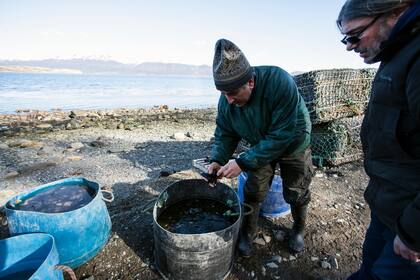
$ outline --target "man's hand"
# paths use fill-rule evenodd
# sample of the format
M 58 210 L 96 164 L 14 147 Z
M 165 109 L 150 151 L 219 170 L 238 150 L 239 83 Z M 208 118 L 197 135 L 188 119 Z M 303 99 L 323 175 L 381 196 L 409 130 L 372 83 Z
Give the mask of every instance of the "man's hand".
M 242 171 L 234 159 L 231 159 L 227 164 L 223 166 L 218 170 L 217 175 L 219 177 L 233 178 L 238 176 L 241 172 Z
M 208 167 L 208 173 L 210 174 L 214 174 L 216 173 L 220 170 L 221 166 L 220 164 L 216 162 L 212 162 Z
M 420 262 L 420 253 L 412 250 L 405 245 L 401 240 L 398 235 L 397 235 L 394 240 L 394 252 L 404 258 L 415 262 Z

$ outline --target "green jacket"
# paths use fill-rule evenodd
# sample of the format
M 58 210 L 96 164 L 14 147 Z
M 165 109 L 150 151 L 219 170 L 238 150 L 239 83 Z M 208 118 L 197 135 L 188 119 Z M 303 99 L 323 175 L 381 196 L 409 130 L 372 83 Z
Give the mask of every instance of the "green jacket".
M 232 156 L 241 138 L 251 144 L 251 148 L 239 156 L 236 160 L 243 171 L 254 170 L 279 159 L 283 157 L 290 157 L 303 152 L 310 144 L 311 121 L 303 99 L 299 93 L 293 78 L 285 71 L 278 67 L 272 66 L 260 66 L 254 68 L 255 85 L 248 103 L 241 107 L 229 104 L 223 94 L 219 99 L 217 116 L 216 120 L 215 141 L 212 151 L 211 161 L 224 165 Z

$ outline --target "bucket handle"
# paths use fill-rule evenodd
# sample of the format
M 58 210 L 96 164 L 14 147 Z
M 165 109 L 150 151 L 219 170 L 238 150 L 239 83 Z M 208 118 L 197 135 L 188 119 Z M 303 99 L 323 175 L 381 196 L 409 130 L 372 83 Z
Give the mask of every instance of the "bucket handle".
M 254 210 L 253 206 L 244 202 L 241 202 L 241 206 L 243 209 L 248 208 L 249 210 L 244 212 L 243 215 L 244 216 L 250 215 Z M 241 214 L 238 212 L 231 212 L 231 210 L 228 210 L 222 215 L 227 216 L 238 216 Z M 233 204 L 236 205 L 238 204 Z
M 244 212 L 243 216 L 246 216 L 251 214 L 252 212 L 253 214 L 254 209 L 252 205 L 251 207 L 251 205 L 244 202 L 241 202 L 241 205 L 244 206 L 244 209 L 247 208 L 250 210 Z
M 70 267 L 63 265 L 56 265 L 55 268 L 57 270 L 61 270 L 67 273 L 69 276 L 71 280 L 77 280 L 77 278 L 74 272 Z
M 106 198 L 102 195 L 102 200 L 106 202 L 109 202 L 110 203 L 114 201 L 114 195 L 112 191 L 108 190 L 100 189 L 102 190 L 100 190 L 102 194 L 104 193 L 108 194 L 109 196 L 110 194 L 110 198 Z

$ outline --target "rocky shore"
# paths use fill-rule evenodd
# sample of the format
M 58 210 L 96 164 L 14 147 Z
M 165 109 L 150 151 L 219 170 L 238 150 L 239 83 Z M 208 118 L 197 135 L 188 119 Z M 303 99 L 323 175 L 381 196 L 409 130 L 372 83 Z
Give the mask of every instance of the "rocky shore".
M 21 112 L 11 115 L 0 115 L 0 207 L 13 195 L 33 187 L 67 177 L 80 176 L 99 183 L 102 187 L 113 191 L 116 200 L 107 205 L 113 225 L 110 241 L 96 257 L 76 270 L 77 279 L 161 279 L 154 270 L 152 216 L 145 208 L 167 186 L 175 181 L 201 177 L 192 168 L 191 160 L 210 155 L 215 123 L 216 109 L 171 109 L 163 106 L 147 110 L 96 110 L 65 112 L 61 111 L 43 112 Z M 262 219 L 254 257 L 249 259 L 237 258 L 228 280 L 247 279 L 315 279 L 322 276 L 328 279 L 344 279 L 359 266 L 363 236 L 369 221 L 369 211 L 363 200 L 363 192 L 368 180 L 359 161 L 330 169 L 318 168 L 313 179 L 308 229 L 306 238 L 307 248 L 302 254 L 291 254 L 287 250 L 287 234 L 291 224 L 291 216 L 275 219 Z M 0 238 L 8 237 L 7 222 L 0 210 Z M 228 185 L 235 186 L 235 180 L 225 180 Z
M 157 122 L 179 122 L 185 120 L 214 121 L 216 113 L 216 108 L 202 109 L 170 109 L 165 105 L 149 109 L 124 109 L 102 110 L 75 110 L 68 112 L 57 109 L 52 111 L 39 111 L 26 109 L 17 110 L 17 114 L 4 114 L 0 115 L 0 137 L 5 136 L 9 136 L 22 135 L 26 133 L 34 133 L 39 134 L 62 130 L 71 130 L 83 128 L 96 128 L 131 130 L 155 124 Z

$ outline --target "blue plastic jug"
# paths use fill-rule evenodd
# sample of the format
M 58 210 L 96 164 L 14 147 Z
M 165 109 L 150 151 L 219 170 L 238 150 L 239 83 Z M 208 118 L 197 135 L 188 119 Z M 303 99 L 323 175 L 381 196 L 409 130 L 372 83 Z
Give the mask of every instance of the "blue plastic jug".
M 68 178 L 40 186 L 33 189 L 26 193 L 17 195 L 6 203 L 5 210 L 8 221 L 10 234 L 15 235 L 25 233 L 39 232 L 51 234 L 54 237 L 60 258 L 60 263 L 72 268 L 76 268 L 94 257 L 102 248 L 106 244 L 110 234 L 111 226 L 111 222 L 107 208 L 103 200 L 102 191 L 98 184 L 87 180 L 83 178 Z M 43 191 L 53 188 L 73 185 L 79 185 L 86 186 L 93 190 L 95 194 L 87 205 L 71 211 L 56 213 L 48 213 L 18 210 L 14 205 L 17 201 L 24 201 Z
M 281 217 L 285 215 L 290 213 L 290 205 L 284 200 L 283 193 L 282 180 L 279 175 L 274 175 L 273 181 L 265 199 L 261 205 L 260 215 L 273 218 Z M 244 190 L 245 184 L 247 180 L 247 175 L 245 172 L 241 172 L 241 173 L 238 177 L 238 195 L 242 203 L 244 200 Z
M 59 256 L 55 244 L 54 239 L 50 234 L 34 233 L 32 234 L 26 234 L 0 240 L 0 279 L 6 279 L 11 280 L 18 279 L 41 280 L 48 279 L 55 280 L 59 280 L 63 279 L 63 272 L 54 267 L 59 264 Z

